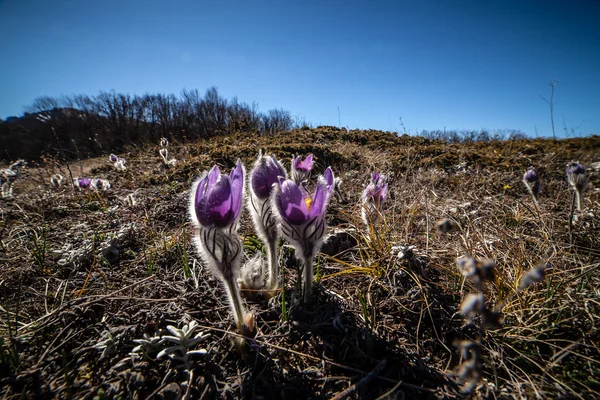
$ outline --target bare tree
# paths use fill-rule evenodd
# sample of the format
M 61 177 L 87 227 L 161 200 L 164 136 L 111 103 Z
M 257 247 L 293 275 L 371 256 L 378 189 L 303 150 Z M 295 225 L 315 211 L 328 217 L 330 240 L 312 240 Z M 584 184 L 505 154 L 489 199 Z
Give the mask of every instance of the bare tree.
M 553 98 L 556 84 L 560 81 L 556 80 L 551 80 L 547 83 L 551 88 L 551 95 L 549 100 L 540 95 L 540 97 L 549 104 L 550 110 L 551 125 L 552 127 L 553 138 L 556 142 L 555 127 L 553 115 Z

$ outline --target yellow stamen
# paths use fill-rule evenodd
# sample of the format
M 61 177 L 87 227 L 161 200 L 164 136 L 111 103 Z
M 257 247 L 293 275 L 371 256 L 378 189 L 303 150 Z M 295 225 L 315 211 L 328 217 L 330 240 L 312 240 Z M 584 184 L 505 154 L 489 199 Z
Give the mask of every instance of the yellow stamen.
M 309 212 L 310 212 L 312 201 L 312 199 L 310 197 L 306 197 L 305 200 L 305 202 L 307 206 Z

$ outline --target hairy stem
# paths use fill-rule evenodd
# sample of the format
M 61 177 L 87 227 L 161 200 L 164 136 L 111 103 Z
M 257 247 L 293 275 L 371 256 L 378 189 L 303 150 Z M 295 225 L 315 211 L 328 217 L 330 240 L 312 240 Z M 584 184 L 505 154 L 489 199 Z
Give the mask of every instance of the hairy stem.
M 234 279 L 229 279 L 225 278 L 223 279 L 228 297 L 230 303 L 233 311 L 233 314 L 237 329 L 241 330 L 244 319 L 244 315 L 245 313 L 240 294 L 239 289 L 237 285 L 234 281 Z
M 582 211 L 583 209 L 583 197 L 578 189 L 575 189 L 575 195 L 576 201 L 577 211 Z
M 308 246 L 311 248 L 305 248 L 302 255 L 303 269 L 302 273 L 303 281 L 303 297 L 305 303 L 309 303 L 312 289 L 313 279 L 313 256 L 312 246 Z
M 277 288 L 279 284 L 279 272 L 277 262 L 277 244 L 276 239 L 271 239 L 267 241 L 268 271 L 268 276 L 267 281 L 266 288 L 270 290 Z

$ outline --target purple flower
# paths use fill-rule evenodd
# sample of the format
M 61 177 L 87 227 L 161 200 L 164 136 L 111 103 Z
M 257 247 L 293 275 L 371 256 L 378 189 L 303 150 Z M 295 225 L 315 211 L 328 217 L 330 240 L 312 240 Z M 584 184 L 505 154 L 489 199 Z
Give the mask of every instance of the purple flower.
M 377 222 L 381 211 L 381 207 L 387 196 L 387 176 L 376 172 L 372 174 L 370 182 L 364 190 L 361 198 L 362 200 L 362 218 L 364 223 L 368 226 Z
M 166 147 L 168 146 L 168 142 L 167 138 L 163 137 L 160 142 L 161 147 Z
M 323 217 L 325 213 L 328 200 L 331 193 L 329 186 L 325 181 L 319 183 L 313 196 L 306 190 L 305 185 L 298 186 L 294 181 L 282 177 L 279 182 L 280 186 L 280 192 L 276 194 L 275 201 L 276 206 L 282 218 L 288 223 L 296 226 L 305 224 L 312 220 Z
M 287 175 L 285 169 L 275 157 L 269 156 L 261 156 L 257 160 L 253 169 L 251 172 L 251 189 L 253 193 L 257 198 L 262 200 L 270 198 L 273 184 L 277 183 L 280 177 L 286 177 Z
M 229 175 L 221 174 L 219 168 L 215 165 L 207 174 L 206 172 L 193 184 L 190 196 L 190 213 L 192 221 L 198 230 L 198 236 L 194 242 L 200 255 L 211 270 L 224 284 L 237 328 L 242 331 L 253 330 L 253 316 L 245 311 L 237 283 L 243 251 L 242 243 L 236 232 L 244 195 L 244 167 L 239 159 L 235 167 Z
M 117 161 L 123 165 L 127 162 L 126 161 L 124 158 L 120 158 L 120 156 Z
M 326 228 L 325 215 L 328 203 L 334 188 L 335 179 L 331 168 L 327 168 L 324 174 L 319 180 L 314 195 L 310 194 L 303 183 L 300 187 L 292 180 L 280 178 L 273 197 L 273 205 L 280 219 L 283 234 L 294 247 L 298 258 L 302 260 L 304 266 L 302 272 L 305 302 L 309 301 L 313 278 L 313 259 L 320 248 Z
M 96 178 L 91 181 L 91 185 L 94 189 L 99 190 L 106 190 L 110 189 L 110 185 L 109 181 L 104 179 Z
M 109 159 L 109 161 L 114 163 L 118 161 L 118 157 L 114 154 L 110 154 Z
M 83 189 L 88 188 L 91 184 L 91 178 L 79 177 L 75 179 L 75 184 L 78 188 Z
M 587 185 L 587 179 L 585 174 L 586 170 L 579 162 L 573 162 L 567 165 L 566 173 L 568 180 L 569 184 L 574 192 L 577 209 L 579 211 L 583 210 L 584 204 L 583 193 Z
M 193 205 L 194 209 L 192 215 L 195 216 L 200 224 L 207 227 L 225 227 L 235 225 L 240 214 L 243 199 L 244 183 L 244 172 L 242 164 L 238 159 L 236 166 L 229 175 L 221 174 L 219 169 L 216 165 L 194 185 L 195 193 Z
M 534 167 L 529 167 L 527 171 L 523 174 L 523 181 L 529 191 L 535 199 L 536 201 L 539 199 L 539 195 L 541 191 L 541 185 L 539 175 Z
M 273 214 L 271 201 L 270 201 L 273 190 L 273 185 L 277 185 L 280 177 L 286 178 L 286 171 L 279 161 L 274 157 L 270 156 L 264 156 L 260 153 L 250 174 L 250 182 L 251 194 L 249 197 L 248 206 L 258 235 L 266 247 L 268 259 L 268 269 L 266 287 L 269 290 L 277 288 L 279 284 L 279 269 L 277 261 L 277 242 L 279 237 L 278 226 L 278 220 Z
M 533 167 L 529 167 L 527 171 L 525 172 L 523 177 L 524 181 L 531 183 L 539 182 L 539 176 L 535 168 Z
M 311 171 L 313 167 L 313 155 L 309 154 L 303 161 L 300 156 L 294 157 L 293 156 L 291 166 L 291 176 L 293 181 L 298 185 L 309 178 Z

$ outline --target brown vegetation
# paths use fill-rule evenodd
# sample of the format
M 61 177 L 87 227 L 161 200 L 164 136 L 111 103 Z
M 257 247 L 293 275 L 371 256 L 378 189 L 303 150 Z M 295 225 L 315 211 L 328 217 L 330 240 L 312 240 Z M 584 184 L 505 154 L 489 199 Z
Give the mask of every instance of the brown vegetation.
M 599 299 L 600 235 L 600 179 L 597 171 L 590 170 L 584 211 L 572 219 L 572 196 L 563 171 L 566 163 L 575 159 L 586 165 L 599 161 L 600 136 L 565 141 L 526 140 L 448 145 L 440 142 L 376 131 L 349 131 L 329 126 L 308 130 L 294 130 L 270 137 L 251 132 L 238 132 L 208 139 L 171 141 L 168 153 L 178 160 L 176 166 L 165 167 L 158 153 L 159 145 L 131 146 L 119 154 L 127 159 L 127 171 L 119 172 L 103 157 L 68 164 L 47 159 L 14 185 L 15 199 L 0 199 L 0 314 L 0 394 L 4 398 L 176 398 L 185 394 L 192 398 L 333 398 L 420 398 L 461 397 L 461 385 L 452 374 L 461 363 L 458 341 L 478 338 L 479 318 L 470 325 L 458 312 L 459 304 L 473 288 L 456 266 L 457 257 L 467 255 L 495 260 L 496 280 L 482 286 L 489 309 L 502 305 L 503 327 L 485 332 L 482 344 L 482 377 L 474 392 L 477 397 L 593 398 L 600 396 Z M 293 154 L 314 153 L 318 175 L 329 165 L 341 179 L 346 204 L 333 200 L 328 214 L 329 232 L 335 234 L 316 261 L 317 301 L 308 307 L 295 304 L 296 260 L 287 246 L 282 247 L 287 318 L 282 314 L 282 296 L 248 304 L 256 316 L 256 338 L 245 341 L 237 336 L 219 284 L 201 264 L 194 251 L 187 214 L 188 191 L 192 180 L 215 163 L 227 171 L 239 157 L 249 167 L 260 149 L 288 163 Z M 198 343 L 208 354 L 190 357 L 196 363 L 186 373 L 175 360 L 130 355 L 138 340 L 172 326 L 181 327 L 194 319 L 209 336 Z M 389 194 L 379 226 L 367 233 L 360 222 L 359 195 L 373 170 L 389 175 Z M 48 178 L 58 172 L 67 177 L 82 174 L 109 179 L 113 188 L 105 192 L 75 192 L 69 187 L 51 189 Z M 520 180 L 530 164 L 537 168 L 543 186 L 538 209 Z M 519 292 L 520 277 L 541 263 L 552 266 L 544 281 Z M 243 213 L 241 230 L 248 257 L 260 249 L 248 213 Z M 455 230 L 446 234 L 439 232 L 436 223 L 447 217 Z M 135 206 L 125 200 L 132 193 Z

